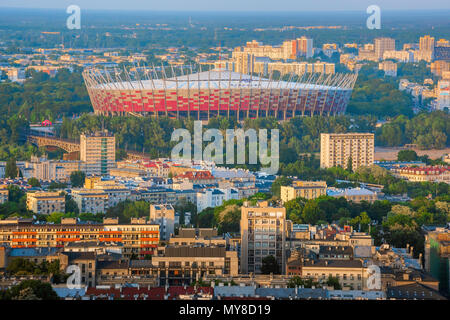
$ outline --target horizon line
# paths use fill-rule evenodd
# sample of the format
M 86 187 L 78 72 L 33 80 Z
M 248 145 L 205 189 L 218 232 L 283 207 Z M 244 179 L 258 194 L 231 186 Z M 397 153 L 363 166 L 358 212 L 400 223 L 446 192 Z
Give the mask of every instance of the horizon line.
M 214 9 L 182 10 L 142 9 L 112 9 L 110 8 L 102 9 L 87 8 L 83 11 L 115 11 L 138 12 L 149 12 L 172 13 L 202 13 L 206 12 L 223 13 L 269 13 L 273 12 L 280 13 L 309 13 L 338 12 L 359 13 L 366 10 L 348 9 L 327 9 L 323 10 L 317 9 L 295 10 L 271 10 L 273 9 L 261 10 L 220 10 Z M 4 6 L 0 5 L 0 9 L 21 10 L 65 10 L 67 7 L 22 7 Z M 424 11 L 429 12 L 434 11 L 438 12 L 445 11 L 450 11 L 450 7 L 448 8 L 436 9 L 417 8 L 419 9 L 383 9 L 383 12 L 411 12 Z

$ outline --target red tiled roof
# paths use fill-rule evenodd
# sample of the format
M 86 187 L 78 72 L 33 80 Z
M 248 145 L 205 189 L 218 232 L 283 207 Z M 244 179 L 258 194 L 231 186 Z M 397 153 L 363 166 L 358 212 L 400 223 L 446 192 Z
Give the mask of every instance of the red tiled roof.
M 402 173 L 423 174 L 427 175 L 434 174 L 441 174 L 447 171 L 450 171 L 450 166 L 428 166 L 424 167 L 405 167 L 398 170 Z
M 190 171 L 183 174 L 176 176 L 176 178 L 186 178 L 190 180 L 203 180 L 210 179 L 210 180 L 214 179 L 214 177 L 211 173 L 210 171 Z
M 86 292 L 86 296 L 94 296 L 98 299 L 102 299 L 98 296 L 107 296 L 111 297 L 112 295 L 116 299 L 118 298 L 128 300 L 135 300 L 135 296 L 138 295 L 137 299 L 141 300 L 144 299 L 144 295 L 147 295 L 147 300 L 164 300 L 165 288 L 161 287 L 151 288 L 149 289 L 145 287 L 143 288 L 127 287 L 122 288 L 122 292 L 118 289 L 106 289 L 88 288 Z

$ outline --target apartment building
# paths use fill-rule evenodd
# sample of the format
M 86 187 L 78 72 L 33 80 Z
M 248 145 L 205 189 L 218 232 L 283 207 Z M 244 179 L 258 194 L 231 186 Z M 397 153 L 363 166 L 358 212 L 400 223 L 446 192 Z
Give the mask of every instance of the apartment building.
M 146 224 L 139 220 L 139 223 L 121 224 L 105 224 L 103 232 L 102 230 L 99 236 L 100 241 L 118 242 L 123 244 L 123 249 L 122 253 L 124 257 L 131 258 L 131 257 L 138 258 L 143 258 L 149 255 L 153 255 L 158 246 L 160 237 L 159 232 L 159 225 L 155 224 Z
M 107 131 L 106 130 L 101 132 L 96 132 L 92 134 L 84 134 L 80 135 L 80 160 L 85 162 L 86 170 L 86 175 L 100 175 L 105 176 L 109 175 L 110 169 L 115 166 L 115 136 Z
M 397 75 L 397 65 L 395 62 L 389 61 L 384 61 L 379 63 L 378 68 L 379 70 L 383 70 L 386 77 L 387 76 L 391 76 L 396 77 Z
M 395 39 L 389 38 L 376 38 L 374 41 L 374 50 L 375 56 L 378 60 L 383 59 L 383 56 L 384 52 L 389 51 L 393 51 L 396 49 L 395 46 Z
M 442 228 L 434 228 L 436 229 L 426 230 L 425 239 L 425 270 L 431 274 L 434 278 L 438 279 L 440 288 L 443 292 L 450 293 L 450 230 Z
M 255 206 L 251 206 L 248 202 L 245 202 L 241 209 L 241 219 L 240 223 L 241 241 L 241 273 L 245 274 L 252 273 L 261 273 L 262 259 L 271 255 L 276 258 L 281 271 L 285 270 L 285 249 L 286 232 L 287 228 L 286 223 L 286 208 L 279 206 L 269 206 L 268 201 L 260 201 Z
M 450 71 L 450 62 L 448 61 L 443 60 L 439 60 L 431 63 L 430 68 L 432 73 L 437 76 L 441 78 L 444 74 L 445 73 Z
M 435 43 L 435 38 L 428 35 L 423 36 L 425 37 L 420 37 L 419 44 L 419 51 L 422 55 L 422 59 L 428 62 L 430 62 L 434 59 Z
M 442 110 L 446 109 L 444 108 L 450 109 L 450 80 L 446 79 L 448 80 L 439 80 L 437 86 L 436 90 L 437 104 L 437 109 Z
M 51 214 L 54 212 L 65 212 L 65 196 L 60 194 L 59 192 L 27 192 L 27 209 L 32 211 L 37 214 Z
M 33 224 L 31 220 L 5 220 L 0 223 L 0 245 L 5 245 L 12 248 L 64 248 L 68 243 L 77 242 L 90 242 L 94 241 L 103 243 L 122 244 L 122 254 L 127 258 L 133 257 L 138 258 L 143 258 L 147 255 L 153 254 L 159 243 L 159 226 L 155 224 L 150 224 L 140 223 L 118 224 L 117 220 L 113 221 L 106 221 L 102 224 L 76 223 L 73 219 L 64 220 L 59 224 Z
M 301 197 L 307 199 L 314 199 L 318 197 L 326 194 L 327 186 L 326 181 L 297 181 L 299 180 L 293 182 L 292 186 L 281 186 L 280 192 L 280 196 L 283 203 Z
M 174 205 L 176 202 L 176 195 L 175 191 L 167 188 L 159 187 L 151 187 L 153 188 L 138 190 L 137 200 L 142 200 L 150 203 L 157 204 L 170 204 Z
M 214 228 L 180 228 L 177 235 L 170 238 L 170 245 L 187 246 L 191 246 L 197 244 L 202 244 L 206 246 L 212 246 L 210 245 L 219 246 L 227 246 L 228 244 L 227 238 L 222 236 L 218 236 L 218 231 Z
M 117 205 L 117 204 L 126 200 L 130 198 L 131 194 L 131 190 L 121 185 L 111 184 L 109 185 L 96 185 L 93 190 L 99 190 L 104 192 L 108 197 L 108 202 L 107 206 L 109 207 L 113 207 Z
M 327 168 L 339 166 L 346 168 L 350 158 L 352 163 L 352 169 L 355 170 L 362 166 L 371 166 L 374 162 L 374 133 L 343 133 L 339 134 L 335 133 L 322 133 L 321 136 L 320 163 L 321 168 Z
M 421 167 L 410 167 L 396 168 L 391 170 L 394 176 L 408 180 L 414 182 L 442 182 L 450 184 L 450 166 L 425 166 Z
M 108 194 L 104 190 L 92 189 L 73 189 L 71 194 L 72 198 L 77 204 L 80 212 L 82 213 L 86 212 L 87 213 L 105 213 L 108 208 Z
M 155 205 L 151 204 L 150 207 L 150 222 L 154 224 L 158 224 L 160 227 L 160 236 L 162 240 L 168 241 L 174 233 L 174 227 L 175 211 L 172 205 L 168 204 Z
M 151 261 L 152 266 L 160 280 L 160 285 L 188 285 L 200 278 L 207 276 L 237 276 L 239 272 L 238 264 L 238 256 L 236 251 L 228 251 L 224 246 L 210 246 L 197 245 L 193 246 L 168 246 L 163 249 L 163 253 L 153 257 Z
M 414 62 L 414 51 L 410 50 L 404 50 L 398 51 L 392 50 L 394 51 L 385 51 L 383 54 L 383 58 L 384 60 L 391 59 L 406 63 Z
M 302 268 L 302 278 L 309 278 L 321 283 L 326 282 L 330 276 L 337 278 L 340 284 L 343 288 L 348 288 L 351 290 L 367 290 L 367 280 L 369 276 L 368 269 L 363 264 L 362 260 L 315 260 L 311 259 L 311 260 L 304 261 Z

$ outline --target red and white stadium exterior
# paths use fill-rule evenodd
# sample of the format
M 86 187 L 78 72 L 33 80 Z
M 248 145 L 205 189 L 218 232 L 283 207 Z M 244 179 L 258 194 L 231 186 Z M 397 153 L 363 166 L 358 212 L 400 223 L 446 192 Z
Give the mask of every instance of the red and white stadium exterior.
M 278 119 L 286 119 L 296 116 L 329 115 L 344 114 L 358 74 L 306 74 L 302 76 L 288 76 L 288 81 L 272 80 L 272 76 L 265 78 L 223 70 L 216 70 L 185 74 L 166 77 L 166 70 L 153 68 L 138 71 L 122 71 L 91 68 L 84 70 L 83 75 L 95 113 L 107 115 L 125 115 L 129 113 L 134 115 L 167 116 L 175 118 L 188 117 L 200 120 L 206 120 L 219 115 L 238 119 L 274 116 Z

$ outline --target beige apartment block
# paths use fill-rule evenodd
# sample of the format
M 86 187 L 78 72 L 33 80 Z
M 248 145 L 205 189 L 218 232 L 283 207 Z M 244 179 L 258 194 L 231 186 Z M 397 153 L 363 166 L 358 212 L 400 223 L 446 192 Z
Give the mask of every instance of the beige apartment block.
M 307 199 L 314 199 L 322 195 L 326 195 L 327 187 L 326 181 L 294 181 L 292 186 L 281 186 L 280 194 L 282 202 L 284 203 L 291 200 L 301 197 Z
M 35 213 L 40 214 L 50 214 L 54 212 L 65 212 L 65 196 L 61 196 L 59 192 L 37 192 L 33 193 L 29 192 L 27 194 L 27 208 Z
M 302 267 L 302 278 L 309 278 L 322 283 L 326 282 L 330 276 L 337 278 L 343 288 L 347 288 L 353 290 L 367 290 L 367 280 L 369 276 L 368 269 L 363 264 L 361 260 L 317 260 L 319 261 L 309 260 L 310 261 L 305 261 Z
M 91 134 L 84 134 L 80 135 L 80 160 L 85 162 L 87 175 L 110 175 L 110 169 L 115 166 L 115 139 L 114 135 L 106 131 L 98 132 Z
M 376 38 L 374 41 L 374 47 L 375 57 L 378 59 L 382 59 L 383 57 L 384 52 L 388 51 L 392 51 L 396 49 L 395 46 L 395 39 L 391 38 Z
M 95 213 L 93 214 L 101 213 L 105 213 L 108 207 L 108 194 L 104 190 L 90 189 L 81 189 L 77 190 L 72 190 L 72 196 L 73 200 L 77 203 L 80 213 Z
M 257 274 L 261 273 L 262 261 L 265 257 L 272 255 L 276 258 L 281 272 L 285 271 L 285 243 L 287 226 L 286 225 L 286 208 L 279 206 L 269 206 L 268 201 L 260 201 L 254 207 L 247 202 L 245 202 L 241 209 L 241 219 L 240 223 L 241 241 L 241 273 L 244 274 L 252 273 Z
M 374 164 L 374 133 L 344 133 L 340 134 L 332 133 L 322 133 L 321 136 L 320 163 L 320 168 L 327 168 L 339 166 L 346 168 L 348 164 L 348 160 L 352 158 L 352 168 L 355 170 L 362 166 L 369 166 Z

